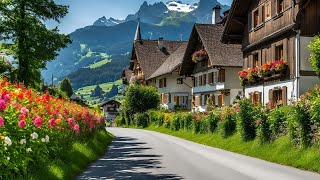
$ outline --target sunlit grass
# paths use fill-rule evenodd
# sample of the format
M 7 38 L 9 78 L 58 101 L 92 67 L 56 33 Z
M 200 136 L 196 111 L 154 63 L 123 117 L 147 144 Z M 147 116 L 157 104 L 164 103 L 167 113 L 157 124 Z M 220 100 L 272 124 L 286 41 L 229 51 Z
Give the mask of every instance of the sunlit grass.
M 112 61 L 108 59 L 106 59 L 101 61 L 100 61 L 89 66 L 87 67 L 93 69 L 103 66 L 101 65 L 104 65 L 108 63 Z
M 211 134 L 194 134 L 190 131 L 181 130 L 179 131 L 173 131 L 163 127 L 156 127 L 155 125 L 151 125 L 151 126 L 145 129 L 163 133 L 171 135 L 202 144 L 226 150 L 245 155 L 262 159 L 268 161 L 290 166 L 296 167 L 302 169 L 320 172 L 320 149 L 315 147 L 308 148 L 304 148 L 296 147 L 292 142 L 289 137 L 285 136 L 278 139 L 274 143 L 266 144 L 262 145 L 257 139 L 253 141 L 248 142 L 244 142 L 238 133 L 228 138 L 223 138 L 218 132 Z

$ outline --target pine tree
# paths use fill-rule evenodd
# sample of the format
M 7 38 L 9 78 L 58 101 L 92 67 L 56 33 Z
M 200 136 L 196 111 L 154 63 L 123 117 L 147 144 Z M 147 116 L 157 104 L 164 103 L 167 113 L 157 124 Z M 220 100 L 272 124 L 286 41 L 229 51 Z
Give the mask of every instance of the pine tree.
M 71 82 L 69 78 L 65 78 L 61 81 L 60 86 L 60 90 L 64 92 L 68 95 L 69 99 L 73 94 L 73 90 L 71 84 Z
M 28 86 L 38 87 L 41 80 L 41 69 L 45 68 L 47 62 L 53 60 L 58 55 L 58 51 L 62 48 L 65 48 L 68 43 L 71 43 L 69 36 L 63 34 L 59 34 L 57 27 L 53 29 L 48 29 L 45 24 L 46 21 L 53 20 L 57 22 L 67 14 L 68 10 L 68 6 L 60 5 L 56 4 L 53 0 L 2 0 L 0 3 L 0 12 L 1 16 L 0 21 L 0 41 L 14 42 L 10 47 L 18 61 L 17 79 L 19 82 L 23 82 Z

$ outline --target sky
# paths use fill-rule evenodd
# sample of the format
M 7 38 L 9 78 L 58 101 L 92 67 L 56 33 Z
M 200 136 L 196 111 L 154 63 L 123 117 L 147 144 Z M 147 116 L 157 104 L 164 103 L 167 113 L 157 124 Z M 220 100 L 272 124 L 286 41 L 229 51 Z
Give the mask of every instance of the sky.
M 69 12 L 67 16 L 63 19 L 62 19 L 60 25 L 59 23 L 59 28 L 62 33 L 68 34 L 79 28 L 86 27 L 84 26 L 92 25 L 94 21 L 103 16 L 109 17 L 113 17 L 117 19 L 125 19 L 128 14 L 132 14 L 136 13 L 141 5 L 145 0 L 55 0 L 57 3 L 62 4 L 69 5 Z M 191 4 L 192 3 L 196 3 L 200 0 L 181 0 L 182 2 Z M 226 4 L 230 5 L 232 0 L 217 0 L 222 4 Z M 162 1 L 166 2 L 170 0 L 146 0 L 149 4 Z M 52 27 L 58 25 L 55 23 L 49 22 L 49 27 Z

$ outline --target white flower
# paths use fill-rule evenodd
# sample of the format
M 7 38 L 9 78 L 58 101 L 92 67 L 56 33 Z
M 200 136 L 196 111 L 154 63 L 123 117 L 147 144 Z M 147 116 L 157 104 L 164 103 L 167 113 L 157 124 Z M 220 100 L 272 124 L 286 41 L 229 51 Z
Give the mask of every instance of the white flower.
M 10 157 L 7 157 L 7 160 L 10 161 Z
M 45 143 L 45 139 L 43 138 L 42 137 L 41 142 Z
M 48 143 L 50 139 L 48 135 L 46 135 L 45 138 L 45 142 Z
M 35 132 L 31 134 L 32 139 L 37 139 L 39 137 L 37 133 L 35 133 Z
M 5 137 L 5 142 L 7 146 L 11 146 L 12 144 L 12 142 L 10 138 L 9 137 Z
M 21 139 L 20 143 L 21 145 L 25 145 L 26 143 L 26 139 Z
M 26 151 L 28 153 L 32 152 L 32 149 L 31 148 L 27 148 Z

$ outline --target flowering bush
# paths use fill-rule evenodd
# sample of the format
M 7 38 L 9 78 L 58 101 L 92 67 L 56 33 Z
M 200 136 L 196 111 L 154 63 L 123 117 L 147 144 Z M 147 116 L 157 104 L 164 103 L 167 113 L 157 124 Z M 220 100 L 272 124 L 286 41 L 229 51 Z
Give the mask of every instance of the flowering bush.
M 317 37 L 316 35 L 314 41 L 309 43 L 308 47 L 311 52 L 310 56 L 309 61 L 310 62 L 313 69 L 320 78 L 320 36 L 318 35 Z
M 204 49 L 200 49 L 202 50 L 197 51 L 192 54 L 192 60 L 193 62 L 197 62 L 202 60 L 206 58 L 208 55 L 206 50 Z
M 57 99 L 47 93 L 43 94 L 38 93 L 19 84 L 11 84 L 4 79 L 0 81 L 0 157 L 1 155 L 0 164 L 1 170 L 0 179 L 13 179 L 18 176 L 23 176 L 35 170 L 45 164 L 51 159 L 61 157 L 65 149 L 69 149 L 72 141 L 79 139 L 85 139 L 89 137 L 92 132 L 104 126 L 104 118 L 99 116 L 98 112 L 89 110 L 65 99 Z

